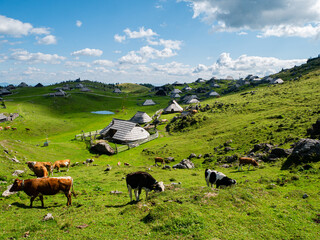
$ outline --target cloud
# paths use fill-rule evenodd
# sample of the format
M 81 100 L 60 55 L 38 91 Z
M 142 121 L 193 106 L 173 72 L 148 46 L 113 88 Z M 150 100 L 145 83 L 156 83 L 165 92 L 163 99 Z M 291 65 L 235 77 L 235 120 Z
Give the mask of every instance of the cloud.
M 69 61 L 68 60 L 65 64 L 65 66 L 70 67 L 86 67 L 88 68 L 92 66 L 88 63 L 86 62 L 85 62 Z
M 56 44 L 57 42 L 56 37 L 52 35 L 48 35 L 42 38 L 37 38 L 38 42 L 38 44 L 49 45 Z
M 114 35 L 114 40 L 117 42 L 121 43 L 122 42 L 126 39 L 126 36 L 121 36 L 117 34 Z
M 30 34 L 42 35 L 46 35 L 50 34 L 50 32 L 49 28 L 35 28 L 29 23 L 24 23 L 19 20 L 18 20 L 1 15 L 0 16 L 0 34 L 8 35 L 14 37 L 19 37 L 26 36 Z
M 161 40 L 157 41 L 148 40 L 148 43 L 151 45 L 160 45 L 165 47 L 166 48 L 177 50 L 180 50 L 182 43 L 182 41 L 178 40 L 169 40 L 159 39 Z
M 113 67 L 114 65 L 114 64 L 112 61 L 108 60 L 96 60 L 92 63 L 95 65 L 98 65 L 108 67 Z
M 91 56 L 98 57 L 102 55 L 103 53 L 103 51 L 99 49 L 92 49 L 87 48 L 77 51 L 71 53 L 72 56 Z
M 28 67 L 27 70 L 26 70 L 22 73 L 25 75 L 31 75 L 36 73 L 40 73 L 38 72 L 42 71 L 38 68 L 32 67 Z
M 214 64 L 208 66 L 200 64 L 193 69 L 193 73 L 197 74 L 201 73 L 208 76 L 213 75 L 220 77 L 227 77 L 225 76 L 230 75 L 237 79 L 239 75 L 244 76 L 251 74 L 262 76 L 266 76 L 275 73 L 279 71 L 283 68 L 288 68 L 305 63 L 307 59 L 299 59 L 283 60 L 276 58 L 272 57 L 268 57 L 252 56 L 242 55 L 235 59 L 230 58 L 230 53 L 222 53 Z
M 168 58 L 176 55 L 178 54 L 174 52 L 169 48 L 165 48 L 161 50 L 158 50 L 149 46 L 145 46 L 140 48 L 140 50 L 136 51 L 131 51 L 126 55 L 120 58 L 119 61 L 120 64 L 135 64 L 146 63 L 149 59 Z
M 192 69 L 189 65 L 185 65 L 181 63 L 175 62 L 170 62 L 172 63 L 167 63 L 162 65 L 155 63 L 150 64 L 153 68 L 153 70 L 159 72 L 170 75 L 181 76 L 187 76 L 192 74 Z
M 158 34 L 152 31 L 154 30 L 150 29 L 145 30 L 144 27 L 140 27 L 139 30 L 140 31 L 132 31 L 128 28 L 124 30 L 125 34 L 129 37 L 128 38 L 132 39 L 141 38 L 149 38 L 153 36 L 157 36 Z
M 16 50 L 11 54 L 10 59 L 24 62 L 33 63 L 42 63 L 49 64 L 47 63 L 54 64 L 60 64 L 61 62 L 62 61 L 66 59 L 65 57 L 57 55 L 58 54 L 46 54 L 38 52 L 39 53 L 29 53 L 28 51 L 24 50 Z
M 83 26 L 82 25 L 82 22 L 79 20 L 76 21 L 76 26 L 79 27 Z
M 188 3 L 193 10 L 193 18 L 199 18 L 212 26 L 212 30 L 216 32 L 233 32 L 243 30 L 250 30 L 261 31 L 260 36 L 268 37 L 269 36 L 281 36 L 310 37 L 318 36 L 320 32 L 319 23 L 320 25 L 320 0 L 307 0 L 303 1 L 299 0 L 277 0 L 263 1 L 241 0 L 226 0 L 222 1 L 218 0 L 182 0 Z

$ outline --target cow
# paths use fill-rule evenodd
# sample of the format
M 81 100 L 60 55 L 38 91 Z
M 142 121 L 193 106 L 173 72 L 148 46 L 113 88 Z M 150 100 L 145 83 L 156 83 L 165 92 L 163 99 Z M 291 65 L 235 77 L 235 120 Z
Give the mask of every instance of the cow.
M 3 128 L 4 127 L 0 126 L 0 130 L 3 130 Z
M 130 166 L 130 164 L 125 162 L 124 161 L 124 166 Z
M 36 164 L 39 165 L 43 165 L 47 170 L 47 171 L 49 174 L 50 176 L 52 164 L 51 162 L 39 162 L 33 161 L 30 161 L 26 162 L 26 163 L 31 170 L 33 170 L 33 166 Z
M 249 165 L 248 170 L 250 169 L 250 165 L 256 166 L 257 167 L 259 166 L 258 162 L 254 159 L 249 157 L 240 157 L 239 160 L 238 172 L 239 171 L 241 167 L 241 171 L 242 169 L 242 165 L 246 165 L 247 164 Z
M 165 163 L 165 160 L 161 157 L 155 157 L 155 165 L 159 166 L 158 165 L 157 163 L 160 162 L 162 166 L 163 165 L 164 167 Z
M 10 128 L 13 130 L 17 130 L 17 128 L 15 127 Z
M 136 200 L 138 203 L 142 188 L 146 191 L 146 201 L 148 196 L 148 192 L 153 190 L 162 192 L 163 190 L 164 192 L 164 186 L 163 182 L 157 182 L 149 173 L 145 172 L 138 171 L 138 172 L 131 173 L 126 176 L 126 180 L 127 186 L 131 201 L 132 201 L 132 190 L 133 188 L 135 194 Z
M 40 162 L 32 162 L 30 161 L 26 163 L 30 169 L 31 170 L 34 172 L 37 177 L 48 177 L 48 171 L 46 167 Z
M 67 206 L 71 205 L 71 192 L 76 198 L 76 196 L 73 190 L 73 181 L 72 177 L 66 177 L 43 178 L 41 178 L 22 180 L 16 179 L 13 184 L 9 191 L 10 192 L 20 191 L 24 191 L 27 195 L 31 197 L 30 202 L 30 208 L 32 208 L 33 201 L 38 195 L 44 208 L 43 195 L 54 195 L 61 191 L 64 193 L 67 198 Z M 72 188 L 72 193 L 71 191 Z
M 11 126 L 5 126 L 4 130 L 7 130 L 11 129 Z
M 118 167 L 122 166 L 121 165 L 121 162 L 120 161 L 117 163 Z
M 51 172 L 53 175 L 53 170 L 55 169 L 59 170 L 57 171 L 60 172 L 60 168 L 62 167 L 66 167 L 68 172 L 69 170 L 70 164 L 70 160 L 68 159 L 64 159 L 66 160 L 61 160 L 55 161 L 55 162 L 51 167 Z
M 25 128 L 26 131 L 30 131 L 32 129 L 29 128 Z
M 205 172 L 205 178 L 208 188 L 210 184 L 211 186 L 216 183 L 216 188 L 223 187 L 232 186 L 236 184 L 236 180 L 232 179 L 228 177 L 224 174 L 220 172 L 214 170 L 206 169 Z

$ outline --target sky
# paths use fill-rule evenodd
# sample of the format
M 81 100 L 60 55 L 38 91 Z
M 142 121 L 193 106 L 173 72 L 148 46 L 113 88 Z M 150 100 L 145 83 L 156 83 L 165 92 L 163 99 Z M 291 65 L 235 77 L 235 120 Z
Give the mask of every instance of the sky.
M 46 85 L 79 78 L 108 83 L 148 83 L 159 85 L 176 82 L 192 82 L 199 78 L 210 79 L 211 77 L 224 78 L 231 76 L 236 79 L 251 74 L 262 77 L 278 72 L 283 68 L 288 68 L 305 63 L 308 58 L 317 57 L 320 52 L 320 0 L 155 0 L 37 0 L 0 0 L 0 82 L 15 84 L 25 82 L 30 85 L 41 83 Z

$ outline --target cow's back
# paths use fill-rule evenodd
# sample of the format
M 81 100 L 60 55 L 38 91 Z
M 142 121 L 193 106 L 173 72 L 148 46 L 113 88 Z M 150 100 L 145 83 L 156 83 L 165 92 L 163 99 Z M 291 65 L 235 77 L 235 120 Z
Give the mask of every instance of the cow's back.
M 32 196 L 34 192 L 42 193 L 40 194 L 47 195 L 53 195 L 58 193 L 59 191 L 66 192 L 70 191 L 70 190 L 72 186 L 72 181 L 73 181 L 71 177 L 59 177 L 57 178 L 45 178 L 29 179 L 30 182 L 25 182 L 25 186 L 24 188 L 25 192 L 29 195 L 26 191 L 26 190 L 31 192 Z
M 156 181 L 149 173 L 143 172 L 135 172 L 127 175 L 126 180 L 128 186 L 128 184 L 134 189 L 140 187 L 149 187 L 154 184 L 156 183 Z

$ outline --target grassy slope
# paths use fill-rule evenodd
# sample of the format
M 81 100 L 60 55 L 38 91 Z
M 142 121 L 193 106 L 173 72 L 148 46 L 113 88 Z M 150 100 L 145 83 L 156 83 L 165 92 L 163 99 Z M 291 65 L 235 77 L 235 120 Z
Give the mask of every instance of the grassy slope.
M 178 162 L 193 152 L 199 154 L 214 153 L 214 159 L 225 155 L 214 152 L 214 148 L 232 138 L 232 147 L 237 150 L 227 154 L 245 154 L 256 142 L 269 142 L 287 147 L 298 138 L 305 136 L 306 130 L 319 117 L 320 107 L 318 103 L 320 98 L 319 72 L 315 71 L 297 81 L 292 81 L 280 86 L 256 88 L 256 94 L 243 96 L 238 93 L 217 99 L 212 99 L 202 103 L 214 105 L 216 101 L 224 103 L 224 107 L 200 114 L 206 115 L 208 120 L 193 128 L 181 133 L 174 133 L 170 135 L 164 131 L 164 125 L 160 126 L 160 138 L 156 140 L 114 156 L 101 156 L 95 159 L 96 166 L 87 167 L 82 165 L 71 168 L 68 173 L 62 172 L 54 175 L 59 176 L 71 175 L 74 179 L 74 187 L 79 196 L 73 199 L 73 207 L 65 207 L 66 199 L 62 194 L 45 197 L 45 209 L 38 208 L 28 209 L 29 197 L 22 192 L 7 198 L 0 197 L 0 207 L 2 211 L 0 222 L 0 238 L 21 238 L 28 230 L 32 239 L 73 239 L 77 238 L 90 239 L 142 239 L 188 239 L 192 238 L 201 239 L 315 239 L 319 234 L 319 227 L 313 220 L 319 212 L 319 170 L 298 172 L 280 171 L 281 161 L 272 165 L 264 164 L 259 170 L 238 172 L 235 166 L 228 169 L 222 169 L 213 162 L 208 165 L 202 164 L 203 158 L 194 160 L 198 168 L 191 170 L 177 170 L 167 171 L 152 167 L 151 174 L 158 180 L 170 185 L 170 182 L 182 182 L 176 187 L 171 186 L 163 193 L 153 193 L 147 203 L 143 192 L 141 201 L 137 204 L 127 204 L 129 199 L 123 177 L 130 172 L 150 168 L 154 156 L 174 156 Z M 28 160 L 47 161 L 70 158 L 72 162 L 81 162 L 92 155 L 87 151 L 84 143 L 72 140 L 76 133 L 104 128 L 113 117 L 128 119 L 138 110 L 144 110 L 150 115 L 167 104 L 168 98 L 154 97 L 147 93 L 117 95 L 95 89 L 93 93 L 86 94 L 73 91 L 69 98 L 45 98 L 41 96 L 29 97 L 38 95 L 36 89 L 22 89 L 15 95 L 8 97 L 14 101 L 7 101 L 5 112 L 18 112 L 22 115 L 10 125 L 18 127 L 17 131 L 0 131 L 0 177 L 9 183 L 0 185 L 1 193 L 15 178 L 10 174 L 17 169 L 25 169 L 24 179 L 33 177 L 30 170 L 26 169 L 24 162 Z M 203 173 L 206 166 L 218 169 L 238 181 L 238 186 L 229 189 L 219 190 L 206 188 Z M 98 110 L 110 110 L 117 113 L 111 116 L 94 115 L 89 112 Z M 138 105 L 150 97 L 160 104 L 144 108 Z M 49 212 L 56 218 L 52 221 L 42 222 L 42 217 Z M 116 167 L 118 161 L 131 163 L 132 167 Z M 108 174 L 103 171 L 108 163 L 114 168 Z M 7 160 L 15 156 L 23 163 L 19 164 Z M 41 147 L 47 136 L 50 142 L 49 147 Z M 113 190 L 121 191 L 125 194 L 115 195 L 109 194 Z M 76 227 L 82 224 L 90 225 L 83 230 Z M 50 86 L 40 90 L 42 94 L 49 91 Z M 310 198 L 302 199 L 304 193 L 308 194 Z M 31 128 L 30 132 L 23 131 L 25 127 Z M 162 117 L 170 119 L 174 115 L 167 115 Z M 34 206 L 40 206 L 40 202 L 36 201 Z M 319 164 L 315 164 L 315 168 L 319 169 Z M 4 148 L 10 153 L 5 153 Z

